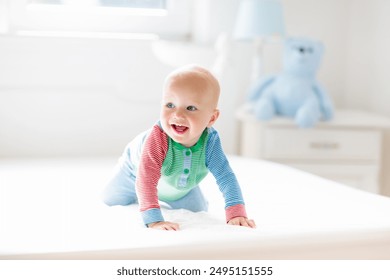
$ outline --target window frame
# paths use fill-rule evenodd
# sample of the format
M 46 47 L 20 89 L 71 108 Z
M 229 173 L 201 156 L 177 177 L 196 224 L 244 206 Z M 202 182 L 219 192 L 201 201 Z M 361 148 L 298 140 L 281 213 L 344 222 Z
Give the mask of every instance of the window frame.
M 117 33 L 127 34 L 131 33 L 140 34 L 157 34 L 160 38 L 179 39 L 189 38 L 191 30 L 191 16 L 192 0 L 167 0 L 167 11 L 165 15 L 161 14 L 145 13 L 143 15 L 135 14 L 128 8 L 114 7 L 116 8 L 102 7 L 76 10 L 54 5 L 47 10 L 29 8 L 28 4 L 28 0 L 8 0 L 8 31 L 13 34 L 33 32 L 47 32 L 48 34 L 77 32 L 81 33 L 86 32 L 106 33 L 110 34 Z

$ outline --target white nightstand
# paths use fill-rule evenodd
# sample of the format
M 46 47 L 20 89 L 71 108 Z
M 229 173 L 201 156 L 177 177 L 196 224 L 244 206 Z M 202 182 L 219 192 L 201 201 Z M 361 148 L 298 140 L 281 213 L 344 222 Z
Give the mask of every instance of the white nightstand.
M 331 121 L 318 123 L 315 128 L 307 129 L 298 128 L 291 118 L 277 117 L 269 121 L 259 121 L 251 114 L 249 106 L 243 106 L 237 112 L 237 117 L 240 122 L 240 152 L 242 156 L 264 159 L 281 163 L 364 190 L 380 193 L 380 175 L 383 169 L 382 162 L 382 151 L 383 131 L 390 128 L 390 119 L 366 112 L 347 110 L 339 110 L 335 112 L 335 118 Z

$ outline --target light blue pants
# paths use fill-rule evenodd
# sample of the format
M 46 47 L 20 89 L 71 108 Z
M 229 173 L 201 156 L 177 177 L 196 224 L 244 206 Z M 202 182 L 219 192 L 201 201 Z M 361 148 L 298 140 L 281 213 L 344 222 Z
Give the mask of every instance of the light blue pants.
M 137 198 L 135 190 L 135 177 L 131 174 L 127 174 L 127 176 L 123 176 L 124 174 L 119 173 L 115 176 L 114 176 L 107 186 L 103 193 L 103 202 L 109 206 L 120 205 L 128 205 L 132 204 L 137 203 Z M 175 201 L 166 201 L 162 200 L 161 206 L 170 209 L 186 209 L 195 212 L 204 211 L 208 211 L 208 203 L 200 190 L 199 186 L 197 186 L 193 189 L 186 195 L 180 199 Z

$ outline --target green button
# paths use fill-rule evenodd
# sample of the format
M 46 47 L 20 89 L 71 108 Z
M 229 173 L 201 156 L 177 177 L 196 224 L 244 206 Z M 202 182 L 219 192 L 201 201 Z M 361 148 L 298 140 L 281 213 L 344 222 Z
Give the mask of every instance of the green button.
M 185 154 L 186 156 L 190 156 L 191 155 L 191 151 L 189 150 L 187 150 Z
M 184 173 L 187 174 L 189 173 L 189 169 L 184 169 Z

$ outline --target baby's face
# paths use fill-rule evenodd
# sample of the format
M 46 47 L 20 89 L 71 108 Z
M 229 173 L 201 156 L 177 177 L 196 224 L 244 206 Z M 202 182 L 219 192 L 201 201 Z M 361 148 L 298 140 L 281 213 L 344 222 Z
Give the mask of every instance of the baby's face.
M 162 101 L 162 105 L 160 117 L 161 124 L 165 132 L 175 141 L 187 147 L 195 145 L 206 127 L 211 127 L 219 116 L 219 112 L 216 108 L 218 99 L 217 93 L 214 92 L 212 88 L 200 84 L 195 81 L 189 81 L 185 79 L 171 82 L 165 87 Z

